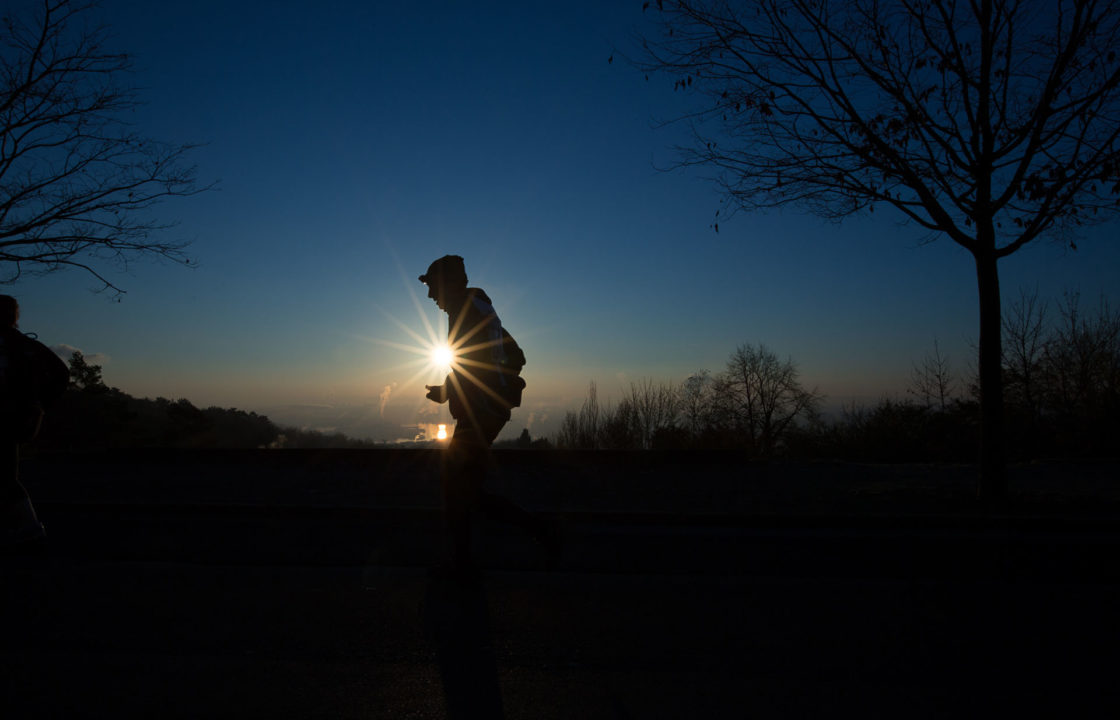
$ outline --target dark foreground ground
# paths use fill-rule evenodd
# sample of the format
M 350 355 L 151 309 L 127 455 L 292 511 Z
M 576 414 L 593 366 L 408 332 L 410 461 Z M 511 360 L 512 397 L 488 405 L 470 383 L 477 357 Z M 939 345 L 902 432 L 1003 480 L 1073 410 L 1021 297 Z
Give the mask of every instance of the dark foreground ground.
M 46 552 L 2 557 L 4 626 L 1 659 L 5 717 L 498 717 L 521 718 L 956 717 L 1027 716 L 1114 717 L 1120 703 L 1117 681 L 1120 596 L 1120 491 L 1115 464 L 1033 465 L 1014 469 L 1012 504 L 996 514 L 978 512 L 969 501 L 973 471 L 967 467 L 747 464 L 733 456 L 502 454 L 492 485 L 535 509 L 561 512 L 567 531 L 566 552 L 559 567 L 547 572 L 533 543 L 505 528 L 488 528 L 479 536 L 480 581 L 460 586 L 430 571 L 441 547 L 435 452 L 158 453 L 30 458 L 24 476 L 51 535 Z

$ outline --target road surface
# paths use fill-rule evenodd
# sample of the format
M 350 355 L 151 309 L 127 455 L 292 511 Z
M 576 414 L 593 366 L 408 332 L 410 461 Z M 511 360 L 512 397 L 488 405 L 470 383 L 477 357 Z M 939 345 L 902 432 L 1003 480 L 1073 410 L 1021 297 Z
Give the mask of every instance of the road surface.
M 2 557 L 5 636 L 1 657 L 6 717 L 570 718 L 873 717 L 1110 716 L 1120 705 L 1116 682 L 1119 537 L 1106 522 L 1083 524 L 922 518 L 730 518 L 616 513 L 567 513 L 566 551 L 560 567 L 546 572 L 536 546 L 509 530 L 488 527 L 478 538 L 482 574 L 477 583 L 455 583 L 430 570 L 441 546 L 440 517 L 431 508 L 261 507 L 215 503 L 92 503 L 55 500 L 39 505 L 51 537 L 45 552 Z

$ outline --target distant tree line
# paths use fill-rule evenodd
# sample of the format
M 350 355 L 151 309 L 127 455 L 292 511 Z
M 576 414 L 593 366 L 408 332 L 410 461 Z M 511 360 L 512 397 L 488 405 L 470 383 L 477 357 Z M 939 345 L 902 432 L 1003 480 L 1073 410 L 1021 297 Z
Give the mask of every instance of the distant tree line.
M 278 426 L 267 417 L 251 411 L 216 407 L 198 408 L 186 399 L 136 398 L 104 383 L 99 365 L 89 363 L 81 352 L 74 351 L 70 359 L 70 385 L 59 401 L 49 408 L 36 447 L 47 450 L 71 450 L 149 447 L 178 448 L 336 448 L 375 447 L 374 443 L 350 438 L 340 433 L 329 433 Z
M 596 383 L 591 383 L 588 396 L 578 411 L 568 411 L 555 441 L 558 447 L 580 449 L 671 449 L 678 448 L 723 449 L 739 448 L 755 455 L 769 457 L 786 451 L 790 439 L 799 429 L 817 423 L 821 398 L 816 390 L 808 390 L 801 385 L 797 368 L 791 359 L 782 360 L 765 346 L 740 345 L 732 354 L 724 372 L 714 375 L 703 369 L 679 385 L 644 380 L 633 383 L 614 406 L 599 403 Z
M 554 442 L 558 447 L 584 449 L 735 449 L 755 457 L 831 458 L 875 462 L 975 462 L 980 444 L 979 384 L 975 368 L 957 371 L 935 341 L 933 348 L 913 369 L 905 397 L 883 397 L 875 406 L 853 405 L 844 407 L 836 418 L 826 419 L 821 414 L 822 395 L 803 386 L 793 359 L 783 360 L 763 345 L 742 345 L 732 353 L 722 373 L 699 372 L 678 385 L 647 380 L 633 383 L 614 405 L 600 403 L 594 382 L 579 410 L 567 412 Z M 1007 448 L 1012 459 L 1021 460 L 1042 457 L 1107 457 L 1117 455 L 1115 438 L 1120 436 L 1120 314 L 1102 298 L 1094 309 L 1086 311 L 1077 292 L 1066 292 L 1053 309 L 1034 293 L 1023 292 L 1004 318 L 1002 371 L 1008 397 L 1004 407 Z

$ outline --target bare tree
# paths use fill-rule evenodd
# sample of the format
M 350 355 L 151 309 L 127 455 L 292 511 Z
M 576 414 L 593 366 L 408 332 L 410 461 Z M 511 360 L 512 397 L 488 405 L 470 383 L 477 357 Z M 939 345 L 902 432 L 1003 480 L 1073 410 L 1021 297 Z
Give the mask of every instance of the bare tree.
M 1103 220 L 1115 211 L 1120 177 L 1120 5 L 1096 0 L 918 0 L 907 2 L 800 0 L 683 0 L 657 3 L 662 30 L 646 41 L 643 68 L 672 75 L 678 88 L 698 95 L 694 111 L 683 118 L 694 130 L 694 142 L 683 150 L 681 164 L 713 168 L 729 208 L 755 209 L 797 204 L 832 220 L 885 206 L 928 233 L 928 238 L 947 237 L 972 254 L 979 290 L 979 367 L 982 421 L 980 498 L 999 501 L 1007 492 L 1002 430 L 1001 319 L 998 261 L 1048 233 L 1070 241 L 1077 226 Z
M 578 412 L 567 411 L 556 439 L 556 446 L 571 449 L 598 449 L 602 422 L 600 405 L 598 401 L 596 384 L 592 381 L 589 386 L 588 396 Z
M 1061 319 L 1043 348 L 1048 406 L 1062 418 L 1094 418 L 1102 415 L 1101 403 L 1116 399 L 1120 390 L 1120 313 L 1114 310 L 1102 295 L 1096 313 L 1091 315 L 1082 312 L 1079 292 L 1066 292 L 1059 308 Z
M 632 450 L 643 449 L 640 431 L 640 423 L 637 409 L 628 397 L 623 397 L 616 406 L 607 405 L 602 414 L 602 418 L 598 428 L 597 443 L 598 448 L 610 450 Z
M 1040 408 L 1039 386 L 1045 339 L 1044 335 L 1047 309 L 1047 304 L 1039 301 L 1037 289 L 1030 292 L 1021 290 L 1018 300 L 1013 303 L 1003 320 L 1004 377 L 1010 397 L 1027 413 L 1028 430 L 1031 435 L 1036 431 Z
M 677 390 L 672 383 L 656 383 L 651 379 L 645 379 L 631 384 L 629 393 L 623 398 L 632 409 L 638 443 L 642 449 L 650 449 L 653 445 L 653 438 L 660 431 L 674 427 L 680 412 L 680 397 Z
M 686 379 L 679 388 L 679 403 L 681 420 L 692 441 L 696 442 L 712 425 L 712 398 L 713 380 L 708 370 L 701 370 Z
M 124 292 L 98 269 L 104 260 L 125 264 L 138 256 L 158 256 L 189 266 L 183 243 L 158 240 L 155 236 L 169 227 L 144 212 L 163 199 L 199 193 L 193 168 L 182 164 L 192 146 L 162 143 L 137 135 L 123 118 L 140 104 L 135 92 L 121 83 L 130 69 L 130 57 L 106 49 L 106 29 L 92 24 L 91 4 L 61 0 L 42 0 L 35 9 L 27 1 L 19 12 L 9 10 L 3 15 L 0 42 L 0 282 L 12 283 L 26 273 L 39 274 L 76 266 L 94 276 L 107 291 Z
M 936 400 L 939 410 L 944 411 L 954 392 L 956 384 L 949 358 L 940 352 L 939 345 L 935 338 L 933 352 L 927 352 L 920 365 L 915 365 L 912 369 L 910 386 L 907 391 L 923 402 L 927 408 L 931 408 Z
M 796 420 L 810 418 L 819 403 L 819 397 L 815 391 L 806 390 L 801 386 L 796 367 L 790 359 L 782 361 L 764 345 L 742 345 L 732 353 L 722 380 L 723 395 L 730 403 L 736 430 L 741 433 L 753 451 L 764 456 L 772 455 Z

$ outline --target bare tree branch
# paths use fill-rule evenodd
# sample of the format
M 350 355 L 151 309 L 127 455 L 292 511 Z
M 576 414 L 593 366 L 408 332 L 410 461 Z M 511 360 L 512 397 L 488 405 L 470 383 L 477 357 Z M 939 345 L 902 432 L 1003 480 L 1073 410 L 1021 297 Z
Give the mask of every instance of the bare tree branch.
M 128 56 L 105 49 L 106 29 L 88 24 L 94 4 L 57 0 L 42 0 L 37 10 L 4 14 L 0 53 L 0 284 L 13 282 L 25 274 L 43 274 L 69 267 L 82 269 L 118 296 L 125 291 L 98 269 L 107 262 L 124 266 L 138 257 L 162 257 L 189 267 L 192 263 L 185 253 L 186 243 L 156 239 L 172 224 L 157 221 L 146 211 L 167 198 L 194 195 L 209 188 L 197 185 L 195 168 L 183 163 L 195 145 L 163 143 L 140 136 L 122 118 L 140 103 L 133 91 L 120 83 L 132 67 Z
M 838 218 L 886 203 L 911 220 L 972 248 L 978 224 L 991 220 L 997 227 L 1001 257 L 1050 230 L 1072 228 L 1095 220 L 1088 208 L 1116 207 L 1103 196 L 1120 178 L 1116 167 L 1120 153 L 1120 64 L 1116 59 L 1120 10 L 1088 0 L 1055 3 L 1003 0 L 969 3 L 944 0 L 895 3 L 800 0 L 745 3 L 690 1 L 664 4 L 660 36 L 646 41 L 647 56 L 640 67 L 673 75 L 678 89 L 700 97 L 701 107 L 687 116 L 697 142 L 684 149 L 680 164 L 710 166 L 722 171 L 718 179 L 734 208 L 753 209 L 797 203 L 828 218 Z

